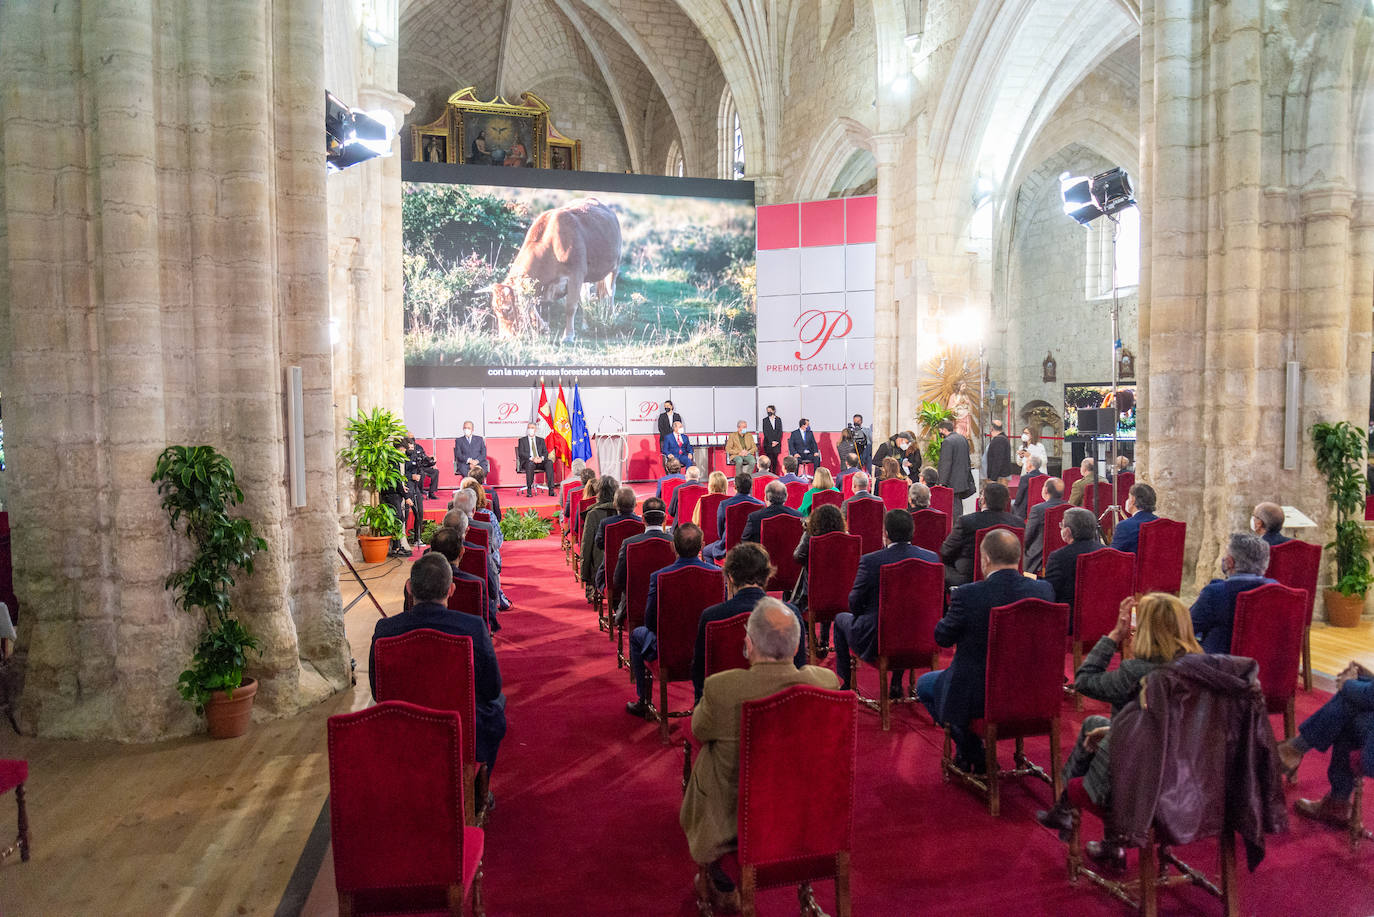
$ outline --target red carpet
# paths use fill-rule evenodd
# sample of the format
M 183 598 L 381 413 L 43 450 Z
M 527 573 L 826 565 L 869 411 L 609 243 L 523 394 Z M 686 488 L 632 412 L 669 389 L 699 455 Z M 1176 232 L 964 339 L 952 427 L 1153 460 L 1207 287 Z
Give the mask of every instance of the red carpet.
M 611 646 L 576 587 L 554 539 L 506 544 L 503 585 L 518 607 L 506 614 L 497 645 L 508 697 L 509 727 L 492 785 L 498 801 L 487 835 L 486 900 L 490 915 L 695 915 L 691 890 L 693 867 L 678 822 L 682 752 L 660 744 L 656 726 L 626 716 L 623 704 L 634 696 L 625 670 L 616 670 Z M 1067 883 L 1064 845 L 1033 821 L 1033 811 L 1051 802 L 1049 785 L 1028 779 L 1004 784 L 1001 818 L 991 818 L 971 792 L 942 783 L 939 770 L 940 732 L 912 704 L 896 709 L 891 733 L 881 733 L 876 714 L 860 712 L 852 893 L 856 915 L 963 914 L 1124 914 L 1126 908 L 1086 882 L 1075 888 Z M 1344 835 L 1292 816 L 1289 834 L 1270 839 L 1268 856 L 1253 875 L 1240 866 L 1241 914 L 1374 914 L 1374 842 L 1351 854 Z M 1162 894 L 1162 914 L 1220 913 L 1219 901 L 1191 887 Z M 1326 758 L 1310 753 L 1289 799 L 1323 793 Z M 795 893 L 776 889 L 761 896 L 762 915 L 797 914 Z M 1183 858 L 1215 875 L 1216 844 L 1203 843 L 1179 850 Z M 1075 736 L 1079 718 L 1066 704 L 1063 737 L 1066 750 Z M 1028 753 L 1037 763 L 1048 764 L 1048 742 L 1028 741 Z M 690 703 L 690 684 L 669 692 L 675 710 Z M 816 886 L 821 904 L 833 915 L 833 884 Z M 1299 696 L 1299 717 L 1311 712 L 1325 695 Z M 875 689 L 874 669 L 865 667 L 860 678 L 867 694 Z M 1087 837 L 1100 836 L 1100 828 L 1090 819 Z M 1089 701 L 1087 713 L 1104 709 Z

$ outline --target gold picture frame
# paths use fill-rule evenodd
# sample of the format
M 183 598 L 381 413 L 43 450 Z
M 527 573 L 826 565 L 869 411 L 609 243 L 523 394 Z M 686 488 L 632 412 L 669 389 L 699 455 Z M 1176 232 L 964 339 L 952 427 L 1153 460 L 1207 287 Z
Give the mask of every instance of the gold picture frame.
M 452 112 L 446 107 L 444 113 L 435 121 L 425 125 L 416 125 L 411 127 L 411 161 L 450 163 L 456 162 L 456 151 L 452 127 Z
M 548 107 L 540 101 L 537 106 L 529 104 L 511 104 L 499 96 L 489 101 L 483 101 L 475 96 L 475 87 L 466 87 L 448 98 L 446 114 L 451 116 L 453 144 L 450 148 L 455 163 L 521 167 L 539 167 L 547 161 Z
M 548 142 L 549 154 L 546 168 L 566 170 L 582 170 L 582 141 L 565 136 L 550 120 L 548 127 Z

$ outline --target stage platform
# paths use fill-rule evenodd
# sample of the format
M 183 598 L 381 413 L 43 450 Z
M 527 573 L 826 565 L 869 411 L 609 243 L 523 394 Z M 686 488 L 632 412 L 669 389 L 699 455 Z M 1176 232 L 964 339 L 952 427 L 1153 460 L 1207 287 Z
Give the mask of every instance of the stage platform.
M 517 488 L 500 487 L 496 489 L 502 510 L 514 509 L 521 514 L 533 509 L 543 518 L 556 518 L 560 505 L 560 495 L 549 496 L 543 488 L 536 488 L 534 497 L 527 497 L 523 487 Z M 441 487 L 437 489 L 438 498 L 424 500 L 423 517 L 440 523 L 455 489 Z M 657 486 L 655 480 L 629 484 L 635 491 L 638 504 L 655 493 Z

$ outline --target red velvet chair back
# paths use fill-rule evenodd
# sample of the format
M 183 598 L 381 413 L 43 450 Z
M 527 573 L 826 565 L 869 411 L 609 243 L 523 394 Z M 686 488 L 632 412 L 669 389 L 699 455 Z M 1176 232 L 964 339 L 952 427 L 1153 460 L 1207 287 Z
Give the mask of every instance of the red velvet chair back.
M 725 600 L 724 574 L 718 569 L 709 570 L 699 567 L 687 567 L 659 574 L 657 591 L 658 603 L 657 637 L 658 645 L 658 670 L 664 682 L 690 679 L 697 630 L 701 614 L 707 608 Z
M 703 534 L 703 545 L 712 543 L 718 539 L 720 535 L 717 529 L 717 514 L 720 504 L 728 498 L 725 494 L 716 494 L 706 493 L 698 500 L 697 509 L 699 510 L 700 524 Z
M 844 500 L 846 500 L 853 496 L 854 490 L 853 474 L 847 474 L 842 476 L 841 485 L 841 493 Z
M 1255 659 L 1259 664 L 1259 679 L 1270 712 L 1280 712 L 1296 694 L 1304 632 L 1310 607 L 1306 591 L 1272 583 L 1241 592 L 1236 598 L 1230 654 Z
M 949 523 L 945 514 L 935 509 L 924 509 L 913 513 L 914 530 L 912 544 L 932 551 L 939 555 L 940 548 L 949 529 Z
M 800 568 L 793 556 L 796 548 L 802 537 L 803 523 L 799 517 L 781 514 L 762 520 L 760 541 L 775 568 L 775 572 L 768 582 L 766 591 L 780 591 L 790 595 L 800 573 Z
M 426 628 L 376 640 L 374 651 L 375 700 L 379 701 L 402 701 L 422 707 L 460 713 L 463 729 L 463 758 L 468 763 L 475 761 L 475 677 L 471 637 L 453 635 Z
M 475 511 L 474 516 L 477 520 L 489 522 L 493 521 L 493 513 L 485 509 Z
M 454 589 L 447 601 L 447 607 L 451 610 L 476 615 L 488 622 L 488 607 L 486 593 L 485 573 L 480 582 L 454 578 Z
M 1045 501 L 1044 487 L 1047 477 L 1040 477 L 1029 479 L 1023 475 L 1019 486 L 1028 487 L 1027 513 L 1037 505 Z
M 1066 544 L 1061 534 L 1063 518 L 1067 511 L 1073 507 L 1066 502 L 1047 509 L 1044 515 L 1044 522 L 1042 542 L 1041 570 L 1035 571 L 1038 575 L 1042 574 L 1049 558 L 1053 553 Z
M 726 509 L 725 528 L 725 547 L 727 551 L 739 543 L 741 536 L 749 515 L 763 508 L 760 504 L 742 502 L 730 506 Z
M 677 492 L 678 506 L 678 514 L 673 518 L 675 522 L 691 521 L 694 509 L 699 501 L 707 492 L 707 486 L 697 483 L 684 483 Z
M 927 667 L 939 649 L 934 640 L 934 628 L 943 615 L 944 593 L 944 569 L 942 565 L 917 558 L 908 558 L 898 562 L 883 565 L 879 571 L 878 654 L 887 657 L 892 668 Z
M 1135 483 L 1136 475 L 1132 472 L 1122 472 L 1115 475 L 1114 479 L 1115 493 L 1114 502 L 1124 510 L 1126 502 L 1128 498 L 1130 489 Z
M 1077 465 L 1065 469 L 1060 476 L 1064 484 L 1065 491 L 1064 493 L 1066 501 L 1073 486 L 1073 484 L 1082 478 L 1083 474 L 1080 468 Z
M 481 579 L 485 582 L 487 578 L 487 550 L 486 546 L 474 547 L 469 543 L 465 543 L 465 547 L 459 562 L 459 569 Z
M 1107 509 L 1102 512 L 1097 521 L 1104 540 L 1108 543 L 1110 543 L 1114 529 L 1115 521 L 1111 510 Z
M 1365 507 L 1365 513 L 1364 515 L 1365 521 L 1374 521 L 1374 494 L 1369 494 L 1366 496 Z
M 574 518 L 574 529 L 576 534 L 580 537 L 584 531 L 586 514 L 595 503 L 595 495 L 591 496 L 584 496 L 578 502 L 578 507 L 576 515 Z
M 848 598 L 858 571 L 862 540 L 856 535 L 843 532 L 830 532 L 811 539 L 808 552 L 807 595 L 807 609 L 817 622 L 831 621 L 838 613 L 849 611 Z
M 807 489 L 809 489 L 809 485 L 804 482 L 796 481 L 791 481 L 786 484 L 788 495 L 784 505 L 794 509 L 799 509 Z
M 749 668 L 749 662 L 743 653 L 746 625 L 751 613 L 745 612 L 724 620 L 711 622 L 706 625 L 705 646 L 705 677 L 730 669 Z
M 1187 523 L 1163 518 L 1158 518 L 1140 526 L 1136 561 L 1135 592 L 1142 593 L 1160 591 L 1178 595 L 1181 584 Z
M 336 887 L 340 895 L 363 895 L 381 904 L 389 900 L 411 902 L 425 891 L 433 891 L 441 908 L 446 888 L 463 885 L 464 802 L 463 743 L 466 735 L 458 714 L 391 700 L 351 714 L 332 716 L 327 720 L 330 823 Z
M 487 530 L 474 526 L 469 526 L 464 540 L 470 543 L 478 545 L 489 550 L 490 544 L 490 534 Z
M 842 494 L 838 491 L 832 490 L 822 490 L 814 493 L 812 497 L 811 508 L 813 512 L 818 507 L 824 505 L 832 505 L 838 507 L 842 506 L 844 498 Z
M 848 531 L 852 534 L 859 536 L 862 542 L 861 552 L 865 554 L 880 550 L 883 546 L 883 531 L 884 519 L 887 509 L 885 504 L 877 499 L 862 499 L 851 502 L 844 506 Z
M 627 565 L 626 580 L 626 631 L 644 624 L 650 580 L 653 573 L 672 564 L 677 559 L 672 540 L 651 538 L 626 546 Z
M 1055 649 L 1065 646 L 1069 616 L 1068 605 L 1027 598 L 1008 605 L 995 608 L 990 611 L 985 691 L 985 721 L 999 724 L 999 735 L 1012 736 L 1000 728 L 1004 725 L 1022 724 L 1028 727 L 1048 723 L 1058 714 L 1063 697 L 1064 663 L 1062 653 Z
M 661 488 L 661 499 L 663 499 L 665 506 L 671 505 L 672 496 L 677 489 L 685 483 L 685 479 L 673 478 L 663 482 Z
M 952 517 L 954 501 L 954 496 L 951 488 L 941 485 L 937 485 L 929 488 L 931 492 L 930 508 L 942 512 L 945 516 L 946 528 L 943 536 L 947 536 L 952 528 Z
M 618 607 L 619 595 L 615 589 L 613 572 L 618 561 L 621 545 L 627 539 L 645 531 L 645 523 L 641 520 L 627 517 L 607 524 L 604 540 L 605 546 L 604 556 L 606 569 L 605 586 L 609 605 L 613 608 Z
M 739 859 L 743 867 L 756 867 L 759 887 L 798 883 L 814 876 L 834 875 L 836 854 L 851 849 L 857 734 L 857 696 L 851 692 L 832 691 L 799 684 L 765 698 L 745 702 L 742 706 L 738 806 Z
M 1112 483 L 1100 481 L 1091 488 L 1091 493 L 1085 493 L 1085 504 L 1097 514 L 1101 515 L 1111 505 L 1112 493 Z M 1089 496 L 1093 497 L 1091 504 L 1086 503 Z
M 1265 575 L 1288 587 L 1306 592 L 1306 612 L 1305 625 L 1311 625 L 1314 599 L 1319 575 L 1322 550 L 1321 546 L 1294 539 L 1270 548 L 1270 561 Z
M 753 477 L 753 494 L 761 499 L 765 499 L 765 490 L 768 484 L 777 479 L 776 475 L 770 474 L 758 474 Z
M 909 482 L 900 478 L 889 478 L 880 482 L 878 486 L 878 495 L 888 510 L 901 509 L 906 508 L 908 501 Z
M 1074 603 L 1072 611 L 1072 633 L 1075 640 L 1090 648 L 1115 626 L 1122 600 L 1133 593 L 1134 555 L 1110 548 L 1102 548 L 1079 556 L 1076 562 Z
M 979 581 L 983 579 L 981 556 L 981 548 L 983 540 L 988 533 L 1000 529 L 1004 529 L 1013 533 L 1022 547 L 1021 556 L 1018 560 L 1018 572 L 1023 572 L 1024 560 L 1024 528 L 1002 525 L 995 525 L 975 532 L 973 574 L 973 581 Z

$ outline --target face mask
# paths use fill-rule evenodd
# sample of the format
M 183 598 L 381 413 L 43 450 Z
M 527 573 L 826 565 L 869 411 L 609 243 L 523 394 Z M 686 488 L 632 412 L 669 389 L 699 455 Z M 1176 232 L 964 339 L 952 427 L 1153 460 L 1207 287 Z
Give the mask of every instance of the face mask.
M 1029 443 L 1030 439 L 1029 434 L 1023 434 L 1021 438 L 1023 443 Z
M 775 412 L 771 410 L 770 409 L 767 413 L 769 417 L 775 416 Z

